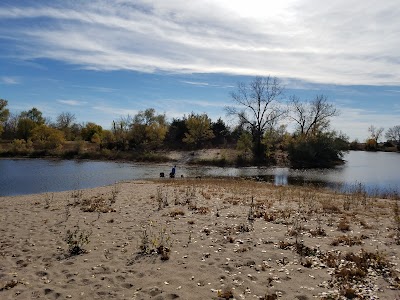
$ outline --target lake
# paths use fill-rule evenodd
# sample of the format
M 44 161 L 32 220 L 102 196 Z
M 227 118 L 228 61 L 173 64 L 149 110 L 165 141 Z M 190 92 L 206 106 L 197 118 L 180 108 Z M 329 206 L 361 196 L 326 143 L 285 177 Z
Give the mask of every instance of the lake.
M 38 159 L 0 159 L 0 196 L 6 196 L 83 189 L 112 184 L 119 181 L 137 179 L 150 179 L 159 178 L 160 171 L 169 174 L 173 164 L 147 164 L 112 162 L 94 161 L 54 160 Z M 346 164 L 332 169 L 302 170 L 296 170 L 285 168 L 258 168 L 254 167 L 240 168 L 230 168 L 187 166 L 177 165 L 177 177 L 216 176 L 247 177 L 254 177 L 280 185 L 293 184 L 317 184 L 338 189 L 347 189 L 357 183 L 362 184 L 369 193 L 382 193 L 393 191 L 400 193 L 400 153 L 395 153 L 351 151 L 345 155 Z

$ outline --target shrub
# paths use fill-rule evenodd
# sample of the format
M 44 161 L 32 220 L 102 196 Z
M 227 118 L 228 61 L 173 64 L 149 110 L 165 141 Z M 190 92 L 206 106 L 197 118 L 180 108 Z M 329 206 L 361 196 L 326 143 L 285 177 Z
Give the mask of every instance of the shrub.
M 77 226 L 75 230 L 68 230 L 64 239 L 68 246 L 68 252 L 71 256 L 86 253 L 86 250 L 83 249 L 84 245 L 88 244 L 90 242 L 89 239 L 92 233 L 84 230 L 80 230 L 78 226 Z

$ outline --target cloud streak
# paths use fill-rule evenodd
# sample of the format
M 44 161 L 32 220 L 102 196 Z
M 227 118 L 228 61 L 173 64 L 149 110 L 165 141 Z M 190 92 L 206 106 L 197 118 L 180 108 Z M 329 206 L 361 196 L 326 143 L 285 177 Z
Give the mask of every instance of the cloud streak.
M 57 101 L 57 102 L 71 106 L 81 106 L 87 103 L 88 102 L 76 100 L 70 99 L 60 99 L 55 101 Z
M 242 75 L 272 75 L 284 78 L 295 78 L 307 81 L 324 83 L 347 84 L 396 85 L 400 82 L 398 50 L 400 46 L 398 31 L 400 27 L 400 10 L 396 0 L 375 1 L 339 0 L 327 4 L 317 0 L 293 0 L 272 2 L 251 0 L 244 2 L 239 0 L 203 1 L 160 1 L 139 0 L 131 1 L 76 1 L 67 3 L 63 1 L 43 2 L 47 5 L 24 7 L 0 5 L 0 36 L 18 44 L 18 58 L 30 60 L 40 58 L 53 59 L 93 70 L 133 70 L 142 72 L 219 73 Z M 21 26 L 21 22 L 29 22 L 34 26 Z M 33 22 L 40 17 L 41 23 Z
M 20 84 L 20 79 L 18 77 L 8 76 L 4 76 L 0 77 L 0 83 L 2 84 L 9 85 L 13 85 Z

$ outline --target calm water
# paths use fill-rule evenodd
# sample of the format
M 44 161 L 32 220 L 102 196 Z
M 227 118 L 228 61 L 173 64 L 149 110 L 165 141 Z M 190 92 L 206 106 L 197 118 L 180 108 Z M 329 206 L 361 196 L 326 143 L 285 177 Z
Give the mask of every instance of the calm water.
M 0 163 L 0 196 L 26 194 L 80 189 L 112 184 L 118 181 L 133 179 L 145 179 L 158 178 L 160 172 L 169 173 L 172 165 L 166 164 L 140 164 L 90 161 L 72 161 L 68 160 L 60 161 L 37 159 L 19 160 L 2 159 Z M 347 164 L 334 169 L 316 170 L 293 170 L 285 168 L 233 168 L 201 167 L 177 166 L 177 175 L 186 177 L 203 176 L 235 176 L 258 177 L 276 184 L 292 184 L 317 183 L 321 185 L 336 188 L 340 186 L 345 188 L 361 182 L 369 192 L 375 192 L 396 191 L 400 193 L 400 153 L 375 153 L 350 151 L 345 157 Z

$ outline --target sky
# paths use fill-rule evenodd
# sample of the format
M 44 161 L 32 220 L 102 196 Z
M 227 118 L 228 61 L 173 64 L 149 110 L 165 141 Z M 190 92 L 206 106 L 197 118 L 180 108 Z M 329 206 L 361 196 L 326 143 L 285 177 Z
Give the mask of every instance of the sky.
M 54 120 L 62 112 L 74 113 L 78 122 L 94 122 L 110 129 L 112 121 L 154 107 L 158 113 L 165 113 L 170 120 L 193 113 L 207 113 L 214 122 L 220 117 L 233 126 L 236 121 L 226 116 L 225 107 L 233 104 L 230 93 L 235 91 L 238 82 L 250 82 L 256 76 L 278 77 L 285 90 L 282 101 L 287 101 L 292 94 L 305 101 L 311 100 L 317 95 L 323 94 L 339 109 L 340 115 L 332 119 L 332 128 L 347 134 L 351 139 L 366 140 L 369 125 L 387 128 L 400 124 L 400 7 L 397 0 L 337 0 L 333 1 L 307 0 L 190 0 L 91 0 L 0 0 L 0 98 L 8 100 L 10 111 L 16 113 L 36 107 L 47 117 Z

